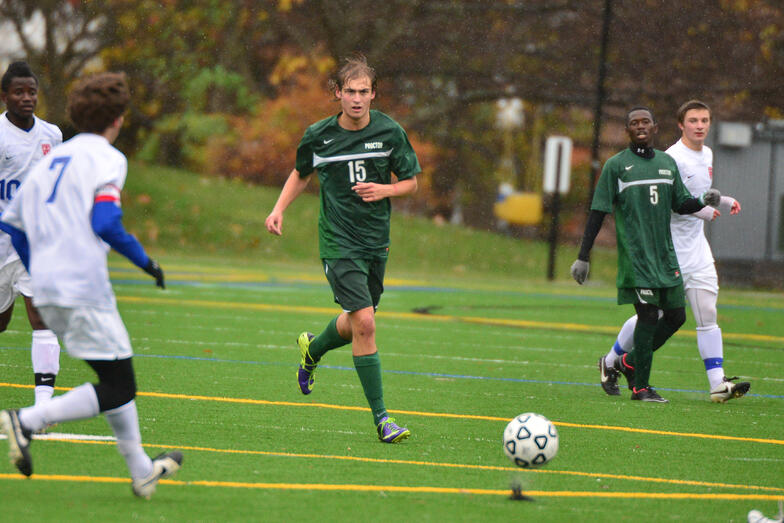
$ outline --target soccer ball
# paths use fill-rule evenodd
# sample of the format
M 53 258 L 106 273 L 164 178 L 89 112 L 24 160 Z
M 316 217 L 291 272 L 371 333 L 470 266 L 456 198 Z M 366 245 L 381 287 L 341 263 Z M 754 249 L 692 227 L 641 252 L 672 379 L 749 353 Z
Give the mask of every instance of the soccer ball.
M 539 414 L 531 413 L 525 413 L 519 415 L 509 422 L 504 431 L 503 440 L 505 454 L 518 466 L 524 468 L 534 468 L 543 465 L 551 460 L 557 453 L 559 446 L 559 441 L 556 428 L 549 420 Z

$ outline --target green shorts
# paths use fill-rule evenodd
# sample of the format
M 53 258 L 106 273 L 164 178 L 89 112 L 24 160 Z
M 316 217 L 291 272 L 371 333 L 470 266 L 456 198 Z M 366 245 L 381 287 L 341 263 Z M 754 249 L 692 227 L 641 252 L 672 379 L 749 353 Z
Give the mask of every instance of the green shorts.
M 347 312 L 353 312 L 371 306 L 376 309 L 384 289 L 383 284 L 386 262 L 386 258 L 360 259 L 323 259 L 325 274 L 333 292 L 335 301 Z
M 640 303 L 653 305 L 663 310 L 667 310 L 685 307 L 685 297 L 683 284 L 672 287 L 651 289 L 645 288 L 618 288 L 618 304 L 636 304 Z

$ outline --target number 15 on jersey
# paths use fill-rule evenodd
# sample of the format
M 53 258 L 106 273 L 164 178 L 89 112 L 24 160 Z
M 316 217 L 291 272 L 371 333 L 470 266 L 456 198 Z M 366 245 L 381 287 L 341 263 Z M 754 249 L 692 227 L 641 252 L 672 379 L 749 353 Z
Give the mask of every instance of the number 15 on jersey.
M 353 184 L 357 182 L 365 182 L 367 175 L 366 168 L 364 165 L 365 160 L 354 160 L 348 162 L 349 176 L 350 182 Z

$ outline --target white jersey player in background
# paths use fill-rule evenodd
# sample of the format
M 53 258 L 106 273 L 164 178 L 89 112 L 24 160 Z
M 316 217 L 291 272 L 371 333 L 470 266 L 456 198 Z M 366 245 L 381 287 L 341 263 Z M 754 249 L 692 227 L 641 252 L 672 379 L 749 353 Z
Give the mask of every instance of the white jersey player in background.
M 719 210 L 708 206 L 691 215 L 672 214 L 671 225 L 672 239 L 682 274 L 686 295 L 696 321 L 697 344 L 707 375 L 711 400 L 715 402 L 722 402 L 743 396 L 750 388 L 749 382 L 733 382 L 738 378 L 726 378 L 723 368 L 723 346 L 721 330 L 717 323 L 718 278 L 711 250 L 704 233 L 704 223 L 722 216 L 720 210 L 736 216 L 741 210 L 740 203 L 728 196 L 722 196 Z M 711 125 L 711 111 L 706 104 L 698 100 L 690 100 L 679 108 L 677 115 L 682 137 L 666 151 L 676 162 L 684 184 L 693 195 L 700 195 L 712 186 L 713 152 L 704 143 Z M 633 348 L 633 334 L 637 319 L 635 315 L 625 322 L 612 349 L 599 360 L 601 385 L 608 395 L 619 395 L 617 381 L 620 371 L 628 378 L 633 375 L 633 371 L 620 364 L 620 356 Z
M 0 82 L 0 96 L 7 109 L 0 117 L 0 213 L 5 209 L 32 167 L 62 141 L 62 134 L 59 128 L 35 116 L 39 82 L 26 62 L 14 62 L 7 69 Z M 56 376 L 59 371 L 59 343 L 54 333 L 45 326 L 32 302 L 32 293 L 29 276 L 12 246 L 9 235 L 0 231 L 0 332 L 5 331 L 11 319 L 17 295 L 23 296 L 30 324 L 33 329 L 31 355 L 35 384 L 35 403 L 49 400 L 53 395 Z
M 135 238 L 126 232 L 121 222 L 120 193 L 126 179 L 127 163 L 125 156 L 111 145 L 119 134 L 130 96 L 124 74 L 104 73 L 82 80 L 68 97 L 68 112 L 80 134 L 57 147 L 33 168 L 3 215 L 0 225 L 11 237 L 14 247 L 31 276 L 35 304 L 45 322 L 62 340 L 69 355 L 84 360 L 97 374 L 98 384 L 85 383 L 46 402 L 18 410 L 0 411 L 0 426 L 8 437 L 10 461 L 27 477 L 34 472 L 29 448 L 33 432 L 55 423 L 91 418 L 103 412 L 116 437 L 118 450 L 124 457 L 132 478 L 132 490 L 137 496 L 150 497 L 160 478 L 169 476 L 178 470 L 182 461 L 181 451 L 170 451 L 151 459 L 142 448 L 135 396 L 136 385 L 130 340 L 118 311 L 108 272 L 107 244 L 155 278 L 157 286 L 164 287 L 163 272 Z

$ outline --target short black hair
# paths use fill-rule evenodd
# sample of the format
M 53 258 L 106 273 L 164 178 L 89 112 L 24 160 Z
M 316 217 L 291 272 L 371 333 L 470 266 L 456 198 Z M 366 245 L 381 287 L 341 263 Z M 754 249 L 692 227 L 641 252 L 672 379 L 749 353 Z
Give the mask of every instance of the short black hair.
M 9 65 L 0 82 L 0 88 L 3 92 L 7 92 L 12 80 L 17 77 L 26 78 L 32 77 L 38 85 L 38 80 L 28 63 L 23 61 L 16 61 Z
M 648 111 L 651 116 L 653 123 L 657 122 L 656 118 L 653 112 L 649 107 L 643 106 L 635 106 L 628 111 L 626 117 L 626 124 L 628 125 L 629 121 L 629 117 L 631 113 L 635 111 L 641 110 Z

